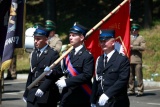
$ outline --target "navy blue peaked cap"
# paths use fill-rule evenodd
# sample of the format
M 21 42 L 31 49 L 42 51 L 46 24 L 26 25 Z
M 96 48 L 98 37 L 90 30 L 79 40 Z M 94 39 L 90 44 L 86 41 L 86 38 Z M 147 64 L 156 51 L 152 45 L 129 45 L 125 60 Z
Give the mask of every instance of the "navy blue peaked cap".
M 72 33 L 78 33 L 83 35 L 84 36 L 85 36 L 88 30 L 87 28 L 79 24 L 75 23 L 72 28 L 71 27 L 69 32 Z
M 48 37 L 49 35 L 48 31 L 44 28 L 42 27 L 40 27 L 36 29 L 33 35 L 36 36 L 44 36 Z
M 111 38 L 114 38 L 115 36 L 115 30 L 109 29 L 105 30 L 100 30 L 99 40 L 107 40 Z

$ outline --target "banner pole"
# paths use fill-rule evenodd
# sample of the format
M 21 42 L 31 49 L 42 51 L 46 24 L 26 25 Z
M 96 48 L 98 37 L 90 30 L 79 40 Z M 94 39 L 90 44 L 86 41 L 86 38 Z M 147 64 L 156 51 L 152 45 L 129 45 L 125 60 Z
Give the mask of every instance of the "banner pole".
M 114 14 L 119 8 L 125 4 L 128 0 L 125 0 L 120 4 L 112 11 L 105 17 L 97 24 L 89 31 L 87 33 L 85 37 L 86 40 L 87 36 L 88 38 L 90 34 L 105 22 L 108 18 L 112 16 L 112 14 Z M 55 65 L 57 65 L 67 54 L 68 56 L 69 51 L 70 53 L 73 48 L 73 46 L 72 46 L 63 54 L 61 55 L 63 56 L 61 56 L 52 64 L 50 66 L 51 69 L 55 67 Z M 37 84 L 47 73 L 48 72 L 43 72 L 37 79 L 30 84 L 27 88 L 29 91 L 33 86 L 34 88 L 35 84 Z

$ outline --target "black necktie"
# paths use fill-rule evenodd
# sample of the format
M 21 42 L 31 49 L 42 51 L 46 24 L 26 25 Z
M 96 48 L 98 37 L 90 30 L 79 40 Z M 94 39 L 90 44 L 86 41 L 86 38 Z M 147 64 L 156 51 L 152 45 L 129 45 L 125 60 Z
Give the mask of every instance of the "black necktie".
M 41 51 L 39 50 L 37 50 L 37 61 L 40 56 Z
M 107 64 L 107 58 L 109 57 L 105 56 L 105 68 Z
M 71 58 L 73 58 L 75 53 L 75 49 L 74 48 L 71 52 Z

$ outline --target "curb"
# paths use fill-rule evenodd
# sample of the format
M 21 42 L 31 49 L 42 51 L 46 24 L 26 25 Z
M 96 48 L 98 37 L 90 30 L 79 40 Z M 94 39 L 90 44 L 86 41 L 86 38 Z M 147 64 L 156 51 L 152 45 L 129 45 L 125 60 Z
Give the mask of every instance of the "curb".
M 147 81 L 142 82 L 144 83 L 144 88 L 147 87 L 160 87 L 160 82 L 150 81 L 149 82 Z
M 17 79 L 27 79 L 28 78 L 28 74 L 17 74 Z

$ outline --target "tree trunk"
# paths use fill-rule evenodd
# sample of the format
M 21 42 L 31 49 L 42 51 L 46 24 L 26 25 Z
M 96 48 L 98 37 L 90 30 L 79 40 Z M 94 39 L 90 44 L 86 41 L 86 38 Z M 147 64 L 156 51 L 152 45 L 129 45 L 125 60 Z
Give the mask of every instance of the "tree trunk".
M 150 28 L 152 23 L 152 7 L 153 1 L 151 0 L 145 0 L 144 3 L 144 28 Z
M 51 20 L 55 22 L 56 24 L 56 0 L 44 0 L 44 10 L 45 8 L 44 15 L 44 21 L 47 20 Z

